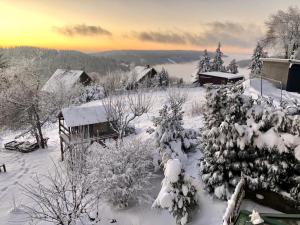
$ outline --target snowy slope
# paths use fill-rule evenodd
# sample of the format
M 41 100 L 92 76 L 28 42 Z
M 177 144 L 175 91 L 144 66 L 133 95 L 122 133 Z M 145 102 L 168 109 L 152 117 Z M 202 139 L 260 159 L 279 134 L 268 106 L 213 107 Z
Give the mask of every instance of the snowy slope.
M 0 160 L 6 163 L 8 172 L 0 174 L 0 225 L 28 225 L 28 219 L 22 211 L 22 204 L 30 203 L 30 200 L 23 195 L 20 191 L 19 184 L 27 184 L 31 182 L 31 178 L 36 175 L 46 174 L 50 170 L 54 162 L 60 162 L 60 154 L 57 124 L 46 129 L 46 136 L 50 137 L 48 149 L 35 151 L 35 152 L 24 154 L 16 152 L 0 151 Z M 111 219 L 116 219 L 118 225 L 159 225 L 174 224 L 174 218 L 165 210 L 151 209 L 152 201 L 140 207 L 136 206 L 123 210 L 116 210 L 107 205 L 103 204 L 101 210 L 103 219 L 100 224 L 110 224 Z M 192 225 L 199 225 L 204 224 L 217 225 L 221 224 L 223 215 L 226 208 L 226 202 L 214 199 L 201 188 L 201 192 L 199 194 L 200 200 L 198 209 L 196 209 Z M 167 92 L 162 91 L 151 93 L 147 93 L 152 99 L 154 104 L 150 112 L 137 119 L 134 124 L 140 138 L 145 139 L 151 137 L 146 131 L 149 126 L 153 126 L 151 120 L 152 117 L 158 114 L 158 111 L 167 100 Z M 205 101 L 204 95 L 205 91 L 203 88 L 183 88 L 182 90 L 186 92 L 188 96 L 187 101 L 184 106 L 184 127 L 198 129 L 203 125 L 203 119 L 201 115 L 193 117 L 190 112 L 192 103 L 197 101 L 201 103 Z M 201 152 L 197 151 L 188 155 L 187 170 L 188 174 L 198 179 L 200 187 L 204 187 L 199 175 L 198 161 L 201 156 Z M 153 188 L 151 196 L 155 199 L 160 189 L 160 184 L 162 176 L 152 181 Z M 251 202 L 245 201 L 242 207 L 251 210 L 254 208 L 261 209 L 265 212 L 273 211 L 259 206 Z M 13 139 L 16 133 L 1 134 L 2 140 L 2 144 Z M 12 210 L 14 206 L 13 199 L 15 199 L 15 203 L 17 210 Z

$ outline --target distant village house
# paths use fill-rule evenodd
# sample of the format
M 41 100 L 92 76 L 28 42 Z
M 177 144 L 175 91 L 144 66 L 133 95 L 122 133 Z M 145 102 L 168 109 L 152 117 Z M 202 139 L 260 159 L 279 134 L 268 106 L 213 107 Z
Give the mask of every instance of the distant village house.
M 73 88 L 78 84 L 81 84 L 85 86 L 89 85 L 92 81 L 92 79 L 85 71 L 81 70 L 71 70 L 57 69 L 47 82 L 45 84 L 42 89 L 43 91 L 50 92 L 57 92 L 61 90 L 66 92 L 71 90 Z
M 131 73 L 131 74 L 133 77 L 135 84 L 133 85 L 138 86 L 149 87 L 153 86 L 153 80 L 158 73 L 157 72 L 154 68 L 148 65 L 146 66 L 136 66 Z

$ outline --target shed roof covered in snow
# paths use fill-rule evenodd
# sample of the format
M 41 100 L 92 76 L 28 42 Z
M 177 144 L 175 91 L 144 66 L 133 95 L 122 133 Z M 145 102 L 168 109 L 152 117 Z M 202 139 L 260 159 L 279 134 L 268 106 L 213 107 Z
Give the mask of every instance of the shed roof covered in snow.
M 133 70 L 133 72 L 136 76 L 136 81 L 139 81 L 140 80 L 147 75 L 153 70 L 155 70 L 155 69 L 149 66 L 136 66 Z
M 69 127 L 73 127 L 87 125 L 95 124 L 100 123 L 107 122 L 107 118 L 105 109 L 103 105 L 102 104 L 92 105 L 88 105 L 84 104 L 80 106 L 73 106 L 66 108 L 65 107 L 62 111 L 63 117 L 67 126 Z
M 288 59 L 272 58 L 261 58 L 261 61 L 265 62 L 269 62 L 284 63 L 299 64 L 300 64 L 300 60 L 292 59 Z
M 52 92 L 56 92 L 60 90 L 67 91 L 74 87 L 77 83 L 81 83 L 83 84 L 88 83 L 92 80 L 91 79 L 83 70 L 71 70 L 57 69 L 51 77 L 45 84 L 42 89 L 43 91 Z
M 209 76 L 218 77 L 225 78 L 229 80 L 232 79 L 243 78 L 244 76 L 240 74 L 224 73 L 226 72 L 211 71 L 213 72 L 202 72 L 198 74 Z

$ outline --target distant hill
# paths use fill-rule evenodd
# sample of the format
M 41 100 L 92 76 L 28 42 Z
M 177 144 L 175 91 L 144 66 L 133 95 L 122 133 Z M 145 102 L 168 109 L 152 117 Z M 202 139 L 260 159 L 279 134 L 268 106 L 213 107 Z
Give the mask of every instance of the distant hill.
M 104 57 L 113 59 L 122 62 L 128 63 L 128 64 L 132 63 L 136 65 L 147 65 L 145 64 L 153 65 L 169 63 L 181 63 L 193 61 L 198 60 L 203 53 L 203 51 L 180 50 L 117 50 L 115 51 L 107 51 L 103 52 L 93 53 L 91 55 L 99 57 Z M 213 53 L 208 53 L 211 55 Z
M 96 72 L 100 74 L 100 76 L 104 75 L 107 71 L 120 70 L 128 70 L 128 66 L 117 61 L 113 59 L 105 57 L 97 57 L 77 51 L 71 51 L 59 50 L 47 49 L 31 47 L 17 47 L 13 48 L 4 48 L 0 49 L 3 53 L 7 60 L 13 63 L 23 59 L 29 59 L 36 58 L 36 67 L 40 72 L 42 81 L 45 83 L 54 72 L 57 68 L 66 69 L 82 69 L 89 73 L 92 72 Z
M 237 65 L 242 68 L 248 67 L 250 65 L 251 59 L 243 59 L 245 60 L 241 60 L 237 61 Z

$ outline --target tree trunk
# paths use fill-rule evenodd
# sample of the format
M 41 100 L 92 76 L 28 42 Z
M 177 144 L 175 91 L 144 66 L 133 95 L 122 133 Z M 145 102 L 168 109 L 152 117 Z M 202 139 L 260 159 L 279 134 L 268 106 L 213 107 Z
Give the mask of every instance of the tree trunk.
M 35 120 L 36 128 L 38 131 L 38 133 L 40 141 L 38 143 L 40 147 L 44 149 L 45 147 L 45 146 L 42 130 L 41 125 L 40 118 L 35 108 L 34 108 Z

